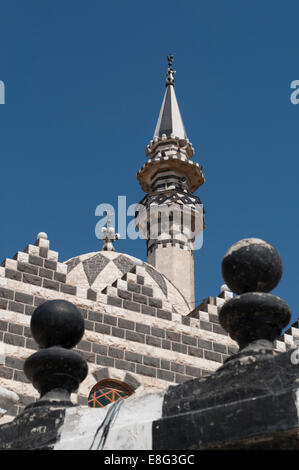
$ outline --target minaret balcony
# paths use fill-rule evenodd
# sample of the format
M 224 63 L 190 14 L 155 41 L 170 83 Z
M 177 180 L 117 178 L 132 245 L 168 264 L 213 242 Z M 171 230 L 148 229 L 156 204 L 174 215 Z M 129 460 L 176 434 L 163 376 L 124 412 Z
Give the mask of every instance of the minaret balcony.
M 176 171 L 188 178 L 190 189 L 192 193 L 202 185 L 205 180 L 202 171 L 202 167 L 198 163 L 188 160 L 183 160 L 179 155 L 165 156 L 161 155 L 160 157 L 156 157 L 147 161 L 140 171 L 136 175 L 142 190 L 145 192 L 152 193 L 152 180 L 157 170 L 171 170 Z
M 164 148 L 178 150 L 186 154 L 187 158 L 193 157 L 194 153 L 194 149 L 191 143 L 188 138 L 183 139 L 179 138 L 172 134 L 169 136 L 163 133 L 162 137 L 155 136 L 153 140 L 151 140 L 149 145 L 146 148 L 146 155 L 152 158 L 158 150 L 163 150 Z

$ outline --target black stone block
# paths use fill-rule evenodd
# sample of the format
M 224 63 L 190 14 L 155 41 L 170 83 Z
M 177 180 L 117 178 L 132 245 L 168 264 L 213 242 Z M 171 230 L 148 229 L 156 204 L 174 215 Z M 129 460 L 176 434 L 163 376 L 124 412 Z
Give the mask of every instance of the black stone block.
M 162 318 L 162 319 L 171 321 L 172 320 L 172 316 L 171 312 L 165 311 L 166 310 L 157 309 L 157 317 Z
M 20 292 L 16 292 L 15 295 L 15 301 L 18 302 L 25 303 L 23 304 L 33 305 L 33 297 L 34 296 L 30 295 Z
M 17 266 L 17 270 L 22 272 L 34 275 L 37 275 L 38 273 L 38 267 L 34 265 L 31 265 L 31 264 L 18 261 Z
M 35 265 L 39 266 L 43 266 L 44 261 L 43 258 L 30 254 L 29 255 L 29 263 Z
M 155 307 L 158 308 L 162 308 L 162 300 L 160 299 L 150 298 L 149 301 L 149 306 Z
M 175 374 L 171 372 L 164 370 L 159 369 L 157 372 L 157 378 L 163 380 L 170 382 L 173 382 L 175 377 Z
M 37 276 L 26 273 L 24 273 L 23 276 L 23 281 L 24 283 L 28 283 L 33 285 L 40 286 L 42 285 L 42 278 L 41 278 Z
M 54 272 L 54 280 L 59 281 L 57 282 L 65 283 L 66 281 L 66 274 L 57 272 Z
M 156 316 L 156 308 L 144 305 L 142 305 L 141 308 L 141 313 L 152 316 Z
M 115 368 L 129 371 L 134 373 L 136 369 L 136 365 L 133 363 L 127 361 L 121 360 L 115 360 Z
M 126 309 L 131 310 L 136 312 L 140 312 L 140 304 L 133 302 L 124 300 L 123 303 L 123 308 Z
M 152 377 L 156 377 L 157 372 L 155 368 L 141 365 L 137 364 L 136 371 L 137 374 L 139 374 Z
M 120 298 L 116 297 L 108 296 L 107 299 L 107 304 L 110 305 L 116 306 L 118 307 L 122 307 L 122 300 Z
M 70 285 L 66 284 L 61 284 L 60 287 L 60 291 L 64 293 L 72 295 L 76 295 L 77 290 L 75 286 Z
M 145 335 L 140 333 L 135 332 L 128 330 L 126 330 L 125 337 L 128 340 L 135 341 L 141 343 L 145 343 Z
M 14 291 L 1 287 L 0 288 L 0 297 L 11 300 L 14 298 Z
M 135 323 L 129 320 L 127 320 L 122 318 L 118 318 L 118 327 L 131 330 L 135 330 Z
M 146 336 L 146 344 L 157 347 L 161 348 L 161 339 L 157 337 L 151 336 Z
M 8 310 L 11 310 L 18 313 L 24 313 L 25 309 L 25 305 L 17 302 L 11 301 L 9 301 L 8 306 Z
M 5 277 L 14 280 L 21 281 L 22 277 L 22 276 L 21 272 L 12 270 L 7 268 L 5 268 Z

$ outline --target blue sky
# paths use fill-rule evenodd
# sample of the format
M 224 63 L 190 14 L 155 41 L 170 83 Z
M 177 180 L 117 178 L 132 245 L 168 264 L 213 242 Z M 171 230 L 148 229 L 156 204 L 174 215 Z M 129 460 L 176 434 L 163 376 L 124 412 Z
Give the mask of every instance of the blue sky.
M 218 295 L 221 284 L 221 261 L 228 248 L 239 239 L 253 236 L 265 239 L 276 246 L 283 258 L 284 272 L 281 283 L 273 292 L 288 301 L 293 313 L 293 320 L 297 319 L 298 257 L 298 237 L 299 107 L 290 103 L 290 83 L 299 78 L 298 2 L 210 0 L 105 2 L 91 0 L 25 1 L 2 2 L 0 20 L 0 78 L 6 86 L 6 104 L 0 106 L 1 208 L 0 258 L 11 257 L 29 243 L 34 243 L 37 233 L 44 230 L 48 233 L 52 249 L 59 251 L 62 261 L 76 255 L 100 249 L 102 243 L 95 238 L 94 229 L 98 219 L 94 214 L 97 205 L 106 202 L 116 205 L 118 195 L 127 195 L 128 206 L 144 197 L 135 175 L 146 160 L 144 149 L 152 137 L 165 89 L 166 53 L 175 54 L 176 92 L 187 133 L 195 148 L 195 161 L 202 165 L 206 182 L 197 192 L 206 208 L 206 226 L 203 247 L 195 255 L 196 297 L 198 304 L 204 297 Z M 118 240 L 117 250 L 145 259 L 145 241 Z

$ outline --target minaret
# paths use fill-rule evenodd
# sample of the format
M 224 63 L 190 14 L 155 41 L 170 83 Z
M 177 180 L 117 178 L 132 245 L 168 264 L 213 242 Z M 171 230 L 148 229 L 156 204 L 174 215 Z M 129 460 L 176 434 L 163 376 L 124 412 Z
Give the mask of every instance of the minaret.
M 194 244 L 195 238 L 204 228 L 203 210 L 200 199 L 192 193 L 204 183 L 204 179 L 201 166 L 191 160 L 194 154 L 194 149 L 187 137 L 175 94 L 174 84 L 173 55 L 168 55 L 168 68 L 166 76 L 166 89 L 153 139 L 146 149 L 146 154 L 149 158 L 145 164 L 137 174 L 137 178 L 143 191 L 148 193 L 142 200 L 136 212 L 136 223 L 137 227 L 147 241 L 147 261 L 168 278 L 182 292 L 190 306 L 190 310 L 194 308 Z

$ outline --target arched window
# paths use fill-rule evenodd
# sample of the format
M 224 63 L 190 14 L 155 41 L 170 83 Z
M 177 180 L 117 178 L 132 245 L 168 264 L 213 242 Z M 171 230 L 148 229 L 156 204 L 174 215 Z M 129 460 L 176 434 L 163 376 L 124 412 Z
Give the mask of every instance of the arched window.
M 88 406 L 95 408 L 104 407 L 113 402 L 119 399 L 124 399 L 131 395 L 134 391 L 133 389 L 124 383 L 109 379 L 105 379 L 97 383 L 92 389 L 89 395 L 88 402 Z

